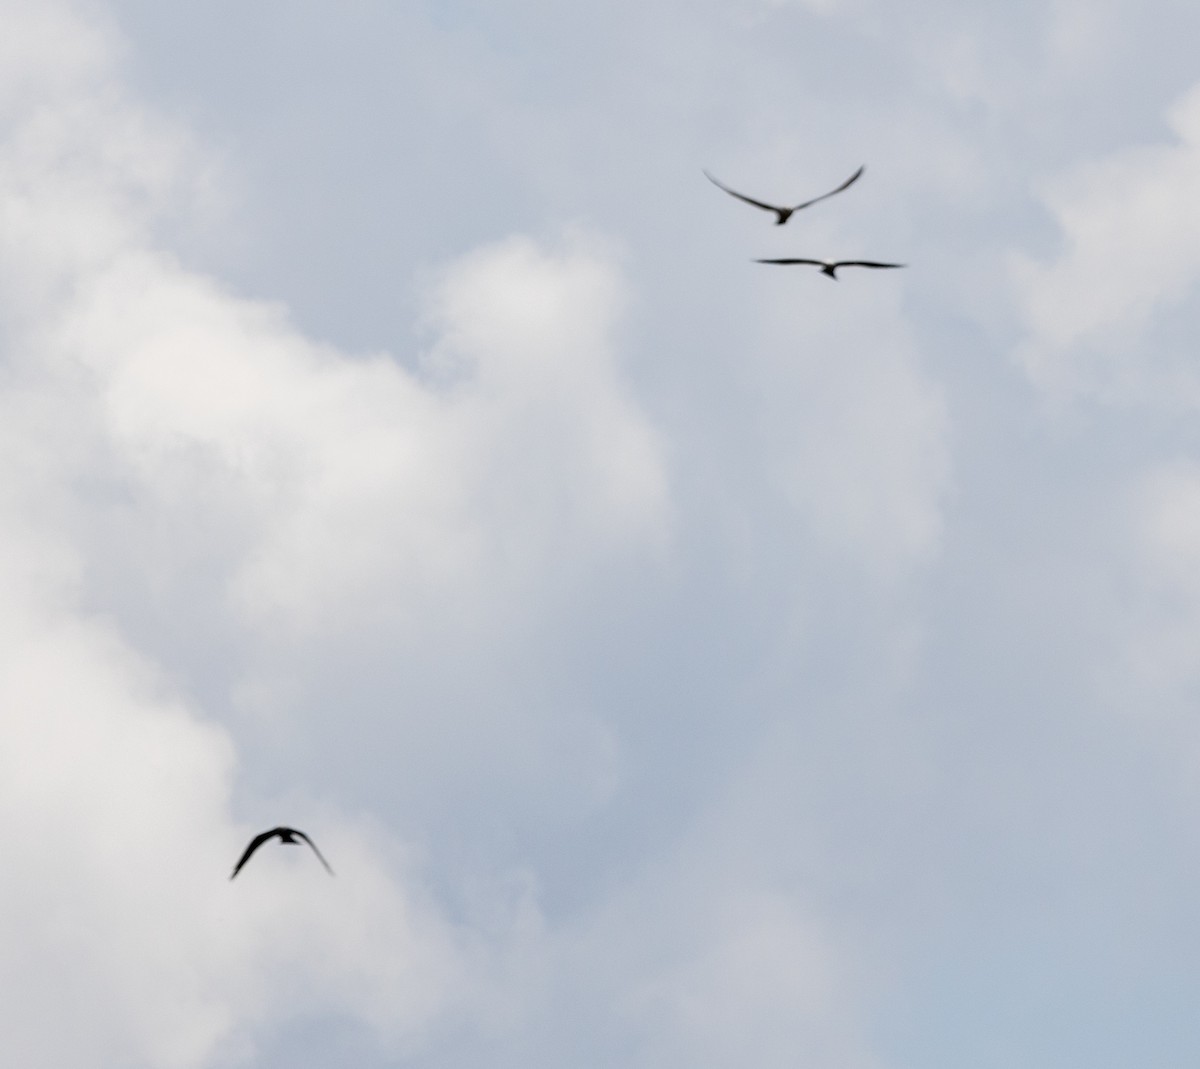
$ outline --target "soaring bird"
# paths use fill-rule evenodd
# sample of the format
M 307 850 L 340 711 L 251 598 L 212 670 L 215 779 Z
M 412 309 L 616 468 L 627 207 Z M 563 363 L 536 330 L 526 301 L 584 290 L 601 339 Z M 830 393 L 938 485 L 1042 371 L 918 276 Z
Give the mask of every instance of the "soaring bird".
M 328 872 L 333 875 L 333 871 L 312 840 L 302 831 L 292 828 L 281 826 L 261 833 L 254 837 L 237 863 L 231 875 L 230 880 L 234 878 L 258 848 L 271 837 L 278 837 L 283 844 L 296 844 L 301 840 L 309 845 Z
M 727 193 L 747 203 L 762 209 L 776 213 L 777 217 L 776 225 L 782 225 L 786 223 L 792 214 L 796 212 L 843 191 L 856 181 L 864 173 L 865 165 L 859 168 L 852 176 L 835 189 L 820 196 L 791 207 L 782 207 L 768 204 L 737 192 L 727 187 L 706 171 L 702 172 L 711 182 Z
M 777 258 L 775 259 L 759 259 L 754 262 L 760 263 L 782 265 L 810 264 L 820 267 L 821 272 L 836 281 L 836 272 L 838 268 L 853 266 L 872 268 L 900 268 L 907 265 L 902 264 L 867 261 L 830 261 L 801 258 Z

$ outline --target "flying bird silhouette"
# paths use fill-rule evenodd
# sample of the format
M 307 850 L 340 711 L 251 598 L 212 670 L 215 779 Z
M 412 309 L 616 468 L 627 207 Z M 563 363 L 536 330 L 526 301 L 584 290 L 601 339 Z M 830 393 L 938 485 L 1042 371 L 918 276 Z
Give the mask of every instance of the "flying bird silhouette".
M 281 826 L 261 833 L 254 837 L 237 863 L 230 877 L 232 881 L 258 848 L 271 837 L 278 837 L 283 844 L 297 844 L 300 840 L 308 844 L 330 875 L 334 875 L 333 870 L 310 838 L 303 832 L 297 829 Z
M 730 195 L 759 208 L 776 213 L 777 217 L 776 225 L 783 225 L 796 212 L 843 191 L 856 181 L 864 173 L 865 165 L 859 168 L 852 176 L 835 189 L 820 196 L 791 207 L 784 207 L 772 205 L 755 199 L 737 192 L 723 184 L 705 170 L 704 174 L 711 182 Z
M 822 273 L 837 281 L 836 272 L 838 268 L 853 266 L 872 268 L 903 268 L 904 264 L 878 262 L 870 261 L 830 261 L 802 258 L 776 258 L 772 259 L 759 259 L 754 262 L 767 264 L 784 265 L 809 264 L 819 266 Z

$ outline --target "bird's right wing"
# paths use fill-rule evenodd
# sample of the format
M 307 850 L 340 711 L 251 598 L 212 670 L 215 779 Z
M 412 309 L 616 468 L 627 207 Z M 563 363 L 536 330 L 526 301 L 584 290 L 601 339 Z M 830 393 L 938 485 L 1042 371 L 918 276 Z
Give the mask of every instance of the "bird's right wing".
M 334 872 L 313 841 L 303 832 L 293 828 L 293 833 L 303 839 L 311 848 L 331 876 Z
M 779 212 L 781 209 L 773 205 L 762 202 L 740 193 L 733 190 L 721 183 L 705 170 L 704 175 L 716 186 L 732 196 L 752 205 L 768 211 Z
M 800 258 L 774 258 L 770 259 L 757 259 L 755 262 L 759 263 L 781 265 L 786 265 L 807 264 L 819 266 L 824 266 L 824 261 L 812 259 Z
M 268 839 L 278 833 L 274 830 L 270 830 L 262 833 L 254 837 L 237 863 L 230 877 L 231 881 L 234 878 L 256 850 Z

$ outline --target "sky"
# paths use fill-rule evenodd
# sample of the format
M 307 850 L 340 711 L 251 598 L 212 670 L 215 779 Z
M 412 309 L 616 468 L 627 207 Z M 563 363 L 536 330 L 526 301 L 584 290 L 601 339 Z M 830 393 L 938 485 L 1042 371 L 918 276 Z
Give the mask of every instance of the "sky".
M 1200 1045 L 1200 787 L 1200 70 L 1194 57 L 1200 10 L 1156 0 L 964 0 L 617 0 L 589 7 L 536 0 L 173 0 L 0 0 L 0 858 L 0 1049 L 27 1069 L 609 1068 L 910 1069 L 1192 1068 Z M 834 188 L 863 164 L 862 179 L 783 225 L 714 188 L 702 172 L 764 200 L 791 204 Z M 337 876 L 306 851 L 269 843 L 231 883 L 228 873 L 253 834 L 282 823 L 311 833 Z M 896 271 L 763 267 L 756 257 L 873 258 L 907 265 Z

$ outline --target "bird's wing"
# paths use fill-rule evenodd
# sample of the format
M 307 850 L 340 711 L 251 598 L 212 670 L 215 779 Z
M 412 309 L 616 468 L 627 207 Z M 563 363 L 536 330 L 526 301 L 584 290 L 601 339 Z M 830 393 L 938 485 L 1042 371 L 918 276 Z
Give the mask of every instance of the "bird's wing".
M 848 179 L 835 189 L 820 196 L 807 201 L 795 206 L 794 211 L 800 210 L 843 191 L 855 182 L 865 172 L 865 165 L 863 165 Z
M 819 266 L 824 266 L 824 261 L 812 259 L 800 258 L 774 258 L 772 259 L 758 259 L 754 262 L 760 263 L 782 265 L 809 264 Z
M 278 829 L 273 829 L 262 833 L 254 837 L 237 863 L 230 877 L 231 880 L 235 877 L 251 856 L 264 842 L 275 835 L 279 834 Z
M 840 261 L 835 264 L 836 267 L 853 266 L 859 266 L 873 268 L 901 268 L 907 265 L 902 264 L 877 262 L 869 261 Z
M 294 834 L 302 839 L 309 845 L 330 875 L 334 875 L 334 872 L 313 841 L 303 832 L 296 829 L 292 829 Z
M 778 212 L 786 210 L 767 203 L 756 200 L 733 190 L 721 183 L 705 170 L 704 175 L 715 185 L 727 193 L 745 202 L 762 209 L 774 212 Z

